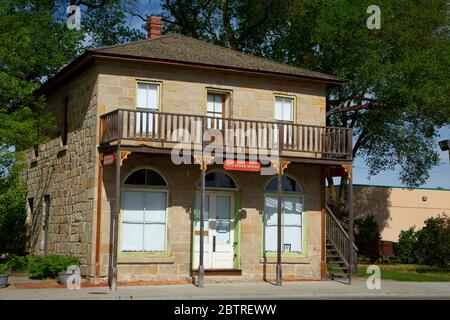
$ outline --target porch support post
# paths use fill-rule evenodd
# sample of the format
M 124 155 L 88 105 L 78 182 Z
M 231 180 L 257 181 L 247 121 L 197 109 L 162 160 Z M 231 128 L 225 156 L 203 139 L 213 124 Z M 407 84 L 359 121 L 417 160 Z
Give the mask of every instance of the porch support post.
M 121 182 L 120 184 L 121 166 L 122 160 L 121 155 L 120 146 L 116 148 L 115 161 L 115 201 L 114 210 L 111 223 L 113 224 L 113 235 L 112 256 L 112 260 L 111 258 L 112 265 L 111 269 L 112 273 L 112 278 L 110 284 L 110 289 L 115 292 L 117 288 L 117 264 L 118 242 L 118 219 L 120 211 L 120 201 L 121 189 L 120 191 Z
M 213 161 L 214 158 L 210 156 L 206 156 L 200 155 L 202 156 L 194 156 L 195 162 L 200 165 L 201 173 L 201 191 L 200 214 L 200 224 L 199 255 L 198 278 L 198 284 L 199 288 L 204 288 L 204 223 L 205 201 L 205 178 L 207 166 L 209 164 Z
M 344 168 L 348 175 L 348 217 L 349 221 L 348 224 L 349 246 L 349 251 L 348 249 L 349 255 L 348 259 L 349 265 L 349 283 L 351 283 L 352 278 L 354 274 L 354 250 L 353 246 L 354 240 L 353 226 L 354 222 L 353 213 L 353 193 L 352 170 L 352 165 L 349 165 Z
M 200 232 L 199 255 L 198 278 L 198 284 L 200 288 L 204 288 L 204 222 L 205 190 L 205 172 L 206 170 L 204 160 L 202 156 L 201 173 L 201 193 L 200 216 Z
M 277 177 L 277 253 L 276 276 L 276 286 L 282 286 L 282 249 L 283 237 L 282 233 L 283 213 L 283 205 L 282 192 L 283 188 L 282 183 L 282 178 L 284 171 L 287 167 L 291 161 L 277 160 L 271 160 L 272 166 L 276 168 L 278 176 Z
M 276 286 L 282 286 L 282 267 L 281 261 L 282 239 L 282 230 L 281 226 L 282 222 L 282 173 L 278 169 L 277 184 L 277 254 L 276 277 Z
M 321 280 L 325 280 L 326 276 L 326 185 L 325 180 L 326 182 L 326 168 L 321 167 L 320 186 L 321 184 Z

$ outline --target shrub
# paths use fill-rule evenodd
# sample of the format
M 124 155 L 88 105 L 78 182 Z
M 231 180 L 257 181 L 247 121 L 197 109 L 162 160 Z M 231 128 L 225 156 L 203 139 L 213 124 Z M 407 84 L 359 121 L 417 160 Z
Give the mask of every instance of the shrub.
M 418 262 L 421 264 L 441 266 L 446 266 L 450 265 L 450 217 L 444 215 L 444 216 L 433 217 L 426 220 L 423 228 L 416 233 L 417 241 L 417 252 Z
M 357 231 L 355 235 L 355 244 L 358 249 L 358 255 L 366 257 L 372 262 L 376 261 L 378 258 L 378 248 L 380 239 L 381 239 L 379 231 L 378 225 L 373 215 L 369 215 L 364 218 L 355 220 L 355 225 Z
M 420 230 L 416 231 L 413 227 L 400 233 L 399 237 L 399 241 L 394 248 L 396 254 L 402 263 L 416 263 L 428 265 L 444 266 L 445 267 L 450 265 L 450 218 L 444 215 L 444 216 L 433 217 L 425 220 L 425 226 Z
M 70 256 L 64 256 L 60 255 L 52 254 L 46 256 L 31 254 L 28 258 L 28 271 L 31 278 L 39 279 L 50 278 L 55 278 L 58 274 L 58 272 L 66 271 L 70 265 L 75 265 L 79 266 L 79 261 L 76 257 Z
M 10 271 L 7 265 L 8 264 L 0 264 L 0 275 L 9 275 L 10 273 Z
M 23 256 L 11 255 L 12 256 L 8 257 L 6 264 L 11 271 L 23 271 L 27 269 L 27 267 L 28 261 L 27 256 Z
M 411 227 L 410 229 L 401 231 L 399 237 L 398 243 L 394 244 L 394 252 L 399 261 L 403 263 L 413 263 L 417 262 L 416 250 L 417 246 L 417 238 L 415 228 Z

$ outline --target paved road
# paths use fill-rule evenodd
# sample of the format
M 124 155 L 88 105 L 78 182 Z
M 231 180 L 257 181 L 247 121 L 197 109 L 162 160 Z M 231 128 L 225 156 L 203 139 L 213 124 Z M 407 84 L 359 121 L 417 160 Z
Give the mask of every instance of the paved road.
M 46 289 L 0 289 L 0 299 L 90 299 L 124 300 L 131 299 L 151 299 L 155 300 L 178 299 L 300 299 L 352 299 L 356 298 L 365 299 L 450 299 L 450 283 L 424 282 L 400 282 L 384 280 L 382 281 L 380 290 L 368 290 L 364 280 L 356 280 L 350 285 L 331 281 L 309 282 L 286 282 L 281 288 L 268 283 L 222 284 L 206 284 L 203 290 L 192 285 L 139 286 L 119 287 L 115 293 L 104 287 L 84 288 L 77 290 L 69 290 L 64 288 Z

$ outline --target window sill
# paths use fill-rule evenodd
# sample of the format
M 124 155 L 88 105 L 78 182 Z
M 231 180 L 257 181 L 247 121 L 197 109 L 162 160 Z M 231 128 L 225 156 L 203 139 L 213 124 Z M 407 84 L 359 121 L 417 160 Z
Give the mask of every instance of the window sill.
M 309 264 L 311 260 L 307 257 L 295 256 L 283 256 L 282 254 L 282 264 Z M 276 264 L 277 262 L 277 257 L 275 256 L 270 256 L 265 258 L 263 257 L 260 258 L 260 263 Z
M 163 255 L 157 256 L 146 256 L 145 254 L 138 256 L 131 254 L 122 254 L 118 256 L 118 264 L 173 264 L 175 260 L 176 259 L 172 256 L 167 256 Z

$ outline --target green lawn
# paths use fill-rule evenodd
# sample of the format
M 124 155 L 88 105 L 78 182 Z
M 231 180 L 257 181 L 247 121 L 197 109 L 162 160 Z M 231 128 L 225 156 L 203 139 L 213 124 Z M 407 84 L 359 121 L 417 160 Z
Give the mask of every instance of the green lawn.
M 412 264 L 381 264 L 377 266 L 379 266 L 381 270 L 381 278 L 386 280 L 409 281 L 447 282 L 450 282 L 450 268 L 443 268 L 431 266 L 418 265 Z M 369 276 L 366 272 L 368 264 L 358 264 L 357 277 L 367 278 Z

